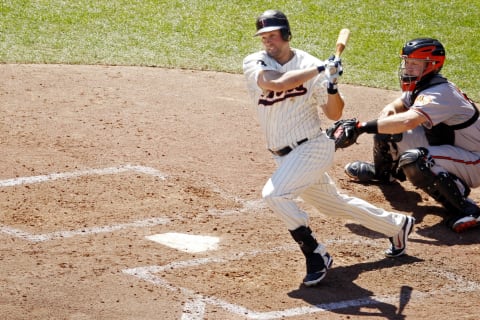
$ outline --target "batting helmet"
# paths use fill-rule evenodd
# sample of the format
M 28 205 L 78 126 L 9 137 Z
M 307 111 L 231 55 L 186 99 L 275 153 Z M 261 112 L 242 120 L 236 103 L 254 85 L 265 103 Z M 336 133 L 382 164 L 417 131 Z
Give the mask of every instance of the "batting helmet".
M 430 38 L 418 38 L 406 42 L 401 51 L 400 58 L 401 56 L 402 61 L 400 65 L 399 75 L 401 86 L 403 91 L 413 91 L 415 88 L 417 83 L 422 80 L 422 79 L 433 75 L 439 73 L 443 66 L 445 59 L 445 50 L 442 44 L 438 40 Z M 406 59 L 415 59 L 424 61 L 426 64 L 420 76 L 413 76 L 408 74 L 405 69 Z
M 280 30 L 283 40 L 288 41 L 291 39 L 291 33 L 289 23 L 287 18 L 285 14 L 278 10 L 267 10 L 258 17 L 256 21 L 256 30 L 255 37 L 263 33 L 272 31 L 276 30 Z

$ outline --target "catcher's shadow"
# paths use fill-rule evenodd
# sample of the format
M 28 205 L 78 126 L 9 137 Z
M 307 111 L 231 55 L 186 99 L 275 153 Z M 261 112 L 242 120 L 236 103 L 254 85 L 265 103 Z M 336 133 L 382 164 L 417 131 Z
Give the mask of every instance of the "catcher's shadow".
M 429 245 L 449 246 L 456 245 L 465 245 L 480 244 L 480 239 L 479 235 L 480 231 L 480 228 L 473 229 L 466 231 L 462 233 L 457 233 L 449 229 L 443 225 L 436 225 L 421 227 L 417 227 L 415 232 L 425 238 L 423 239 L 411 239 L 412 242 L 428 244 Z
M 396 181 L 389 184 L 379 184 L 379 188 L 387 201 L 391 204 L 392 208 L 399 211 L 410 212 L 415 219 L 417 224 L 421 223 L 425 217 L 430 214 L 434 214 L 446 219 L 448 215 L 445 209 L 439 204 L 436 206 L 424 206 L 420 205 L 423 201 L 422 196 L 423 192 L 419 190 L 412 191 L 405 189 L 402 183 Z M 443 223 L 437 225 L 446 228 L 444 221 Z
M 401 183 L 396 182 L 389 184 L 380 184 L 379 187 L 381 191 L 394 209 L 401 211 L 411 212 L 411 214 L 416 220 L 417 227 L 415 231 L 418 234 L 423 236 L 427 240 L 414 239 L 411 241 L 422 242 L 433 245 L 475 244 L 480 242 L 478 235 L 479 229 L 473 229 L 461 234 L 453 232 L 448 226 L 448 220 L 453 218 L 444 207 L 439 204 L 434 206 L 421 206 L 423 191 L 409 191 L 404 188 Z M 444 219 L 436 224 L 420 228 L 418 226 L 426 216 L 432 214 L 436 215 Z
M 351 181 L 353 183 L 362 185 L 366 185 L 377 186 L 380 190 L 384 196 L 386 201 L 391 205 L 393 209 L 400 211 L 405 211 L 414 213 L 416 219 L 421 221 L 425 215 L 432 211 L 428 208 L 419 206 L 422 201 L 422 197 L 420 193 L 416 191 L 412 191 L 405 189 L 401 182 L 395 181 L 390 183 L 376 182 L 371 182 L 367 184 L 363 182 Z
M 423 237 L 423 239 L 411 239 L 408 241 L 433 245 L 453 245 L 464 244 L 464 245 L 480 243 L 480 239 L 478 235 L 480 228 L 470 230 L 460 234 L 454 232 L 447 226 L 447 222 L 451 217 L 445 209 L 440 204 L 437 206 L 423 206 L 419 205 L 423 200 L 420 192 L 406 190 L 401 183 L 396 182 L 388 184 L 376 184 L 392 207 L 395 210 L 406 212 L 411 212 L 411 214 L 416 220 L 416 225 L 415 232 Z M 382 234 L 372 231 L 358 224 L 351 223 L 344 225 L 353 233 L 359 235 L 377 239 L 386 237 Z M 435 214 L 443 218 L 444 220 L 434 225 L 419 227 L 425 216 Z
M 371 316 L 382 317 L 386 319 L 406 319 L 402 312 L 409 301 L 412 288 L 407 284 L 403 285 L 398 291 L 398 305 L 389 303 L 376 299 L 373 292 L 354 283 L 354 281 L 361 273 L 386 268 L 407 264 L 422 262 L 423 260 L 413 257 L 405 256 L 395 259 L 387 259 L 348 266 L 338 267 L 329 270 L 327 277 L 316 287 L 311 288 L 301 285 L 299 288 L 288 293 L 288 296 L 295 299 L 300 299 L 311 305 L 318 307 L 320 309 L 339 314 L 355 316 Z

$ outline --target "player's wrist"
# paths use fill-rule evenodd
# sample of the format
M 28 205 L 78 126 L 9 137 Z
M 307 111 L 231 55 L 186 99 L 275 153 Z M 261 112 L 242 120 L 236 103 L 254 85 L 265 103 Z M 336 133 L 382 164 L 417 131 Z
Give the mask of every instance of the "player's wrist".
M 317 69 L 318 73 L 321 73 L 325 71 L 325 67 L 324 65 L 321 65 L 317 66 Z
M 327 93 L 333 95 L 338 93 L 338 88 L 337 83 L 334 83 L 328 82 L 327 89 Z
M 369 121 L 360 123 L 360 121 L 357 125 L 357 128 L 360 134 L 361 133 L 378 134 L 378 119 L 377 119 Z

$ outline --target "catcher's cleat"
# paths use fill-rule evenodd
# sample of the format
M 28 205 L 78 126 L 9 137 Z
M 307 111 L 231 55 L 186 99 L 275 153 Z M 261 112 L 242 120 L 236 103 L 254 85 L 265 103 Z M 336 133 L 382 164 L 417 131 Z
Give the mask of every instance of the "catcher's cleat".
M 480 215 L 478 216 L 469 215 L 458 219 L 452 223 L 451 228 L 454 231 L 458 233 L 463 232 L 467 230 L 475 227 L 480 226 Z
M 384 177 L 380 178 L 376 175 L 375 167 L 373 163 L 357 161 L 346 164 L 344 169 L 346 174 L 352 179 L 361 182 L 386 182 L 384 183 L 393 182 L 395 178 L 388 174 Z
M 407 216 L 406 220 L 401 230 L 396 236 L 389 238 L 390 244 L 391 242 L 391 247 L 384 252 L 387 257 L 397 257 L 406 254 L 408 236 L 412 231 L 415 223 L 415 219 L 413 217 Z
M 349 177 L 353 179 L 361 182 L 378 181 L 375 175 L 375 168 L 373 163 L 364 162 L 358 161 L 353 162 L 349 163 L 345 166 L 345 172 Z
M 326 275 L 328 270 L 333 265 L 333 260 L 330 255 L 326 252 L 323 256 L 315 250 L 311 256 L 307 257 L 307 273 L 302 283 L 306 286 L 314 286 L 320 283 L 324 279 Z M 322 264 L 323 266 L 320 270 L 314 271 L 310 270 L 313 266 L 317 266 Z

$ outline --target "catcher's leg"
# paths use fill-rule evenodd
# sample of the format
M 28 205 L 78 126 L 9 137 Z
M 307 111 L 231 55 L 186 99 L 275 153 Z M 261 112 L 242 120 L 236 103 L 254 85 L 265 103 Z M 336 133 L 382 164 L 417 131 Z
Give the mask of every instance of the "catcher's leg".
M 479 219 L 480 208 L 471 200 L 467 198 L 471 190 L 465 182 L 453 174 L 448 172 L 442 172 L 438 174 L 433 173 L 430 168 L 436 164 L 429 154 L 428 150 L 424 148 L 406 150 L 400 157 L 399 162 L 399 168 L 401 168 L 410 182 L 415 186 L 423 190 L 444 206 L 450 213 L 457 216 L 449 221 L 449 226 L 455 231 L 460 232 L 480 224 L 480 217 Z
M 302 282 L 307 286 L 313 286 L 319 283 L 326 275 L 327 271 L 332 265 L 333 261 L 323 245 L 318 243 L 309 227 L 302 226 L 294 230 L 290 230 L 291 235 L 293 238 L 299 245 L 306 259 L 306 271 L 307 273 Z
M 398 150 L 396 143 L 400 141 L 402 137 L 401 133 L 397 135 L 377 134 L 374 137 L 373 155 L 374 163 L 357 161 L 350 163 L 345 166 L 345 171 L 348 176 L 356 180 L 363 182 L 376 181 L 385 182 L 389 182 L 396 178 L 403 181 L 405 178 L 401 171 L 397 173 L 397 160 L 396 162 Z

